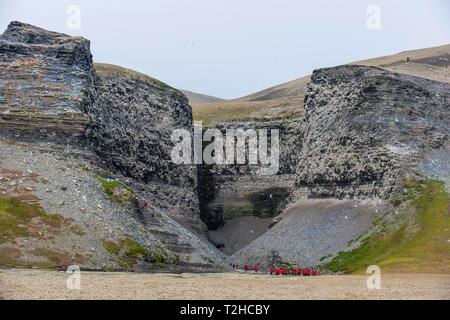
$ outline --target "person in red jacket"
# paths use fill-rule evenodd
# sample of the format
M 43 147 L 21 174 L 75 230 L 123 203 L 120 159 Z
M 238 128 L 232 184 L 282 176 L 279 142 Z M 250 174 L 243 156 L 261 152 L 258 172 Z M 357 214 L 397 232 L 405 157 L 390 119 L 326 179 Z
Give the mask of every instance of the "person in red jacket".
M 312 270 L 311 273 L 312 276 L 317 276 L 317 270 Z
M 310 274 L 310 270 L 308 269 L 303 269 L 303 276 L 309 276 Z
M 254 265 L 253 268 L 254 271 L 257 272 L 259 271 L 259 266 L 258 265 Z
M 247 271 L 251 268 L 250 267 L 247 263 L 245 266 L 244 264 L 244 270 Z
M 281 271 L 280 268 L 277 267 L 275 272 L 276 272 L 277 277 L 279 274 L 280 276 Z
M 270 274 L 271 276 L 274 272 L 274 269 L 272 267 L 269 269 Z
M 302 270 L 303 269 L 299 268 L 297 270 L 297 275 L 300 276 L 302 271 Z

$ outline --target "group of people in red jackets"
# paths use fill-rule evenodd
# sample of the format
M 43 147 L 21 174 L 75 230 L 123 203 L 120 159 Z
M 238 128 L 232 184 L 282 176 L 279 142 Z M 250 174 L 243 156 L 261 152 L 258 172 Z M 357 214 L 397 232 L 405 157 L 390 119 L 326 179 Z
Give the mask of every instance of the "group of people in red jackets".
M 318 271 L 313 269 L 305 268 L 304 269 L 298 268 L 281 268 L 277 267 L 275 268 L 271 267 L 269 270 L 270 275 L 289 275 L 302 276 L 300 275 L 307 276 L 316 276 L 318 275 Z M 258 265 L 250 266 L 249 264 L 245 264 L 243 268 L 244 271 L 248 271 L 253 270 L 253 271 L 257 272 L 259 271 L 259 267 Z M 237 270 L 240 267 L 236 264 L 232 264 L 233 269 Z
M 270 272 L 271 275 L 293 275 L 300 276 L 298 275 L 309 276 L 317 276 L 319 271 L 306 268 L 303 269 L 299 268 L 290 268 L 292 269 L 284 268 L 270 268 L 269 272 Z
M 258 265 L 254 265 L 252 268 L 250 265 L 246 264 L 245 266 L 244 264 L 244 271 L 248 271 L 252 270 L 256 272 L 260 271 L 259 270 L 259 266 Z M 233 265 L 233 269 L 239 269 L 238 265 Z

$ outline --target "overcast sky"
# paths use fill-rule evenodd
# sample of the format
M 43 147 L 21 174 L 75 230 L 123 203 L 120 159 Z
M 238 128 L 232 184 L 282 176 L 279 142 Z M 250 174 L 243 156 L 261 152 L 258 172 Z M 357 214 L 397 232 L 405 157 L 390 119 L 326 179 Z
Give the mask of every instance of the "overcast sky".
M 314 69 L 414 49 L 440 45 L 450 43 L 450 0 L 350 0 L 346 1 L 252 0 L 132 0 L 121 1 L 31 0 L 0 0 L 0 29 L 4 30 L 10 20 L 18 20 L 63 33 L 83 36 L 91 40 L 91 47 L 95 61 L 113 63 L 137 70 L 159 79 L 175 87 L 226 98 L 238 97 L 309 74 Z M 367 18 L 376 18 L 376 14 L 367 14 L 367 8 L 375 4 L 380 10 L 380 29 L 368 29 Z M 66 12 L 71 5 L 76 5 L 80 10 L 80 30 L 73 22 L 74 15 Z M 370 19 L 369 26 L 376 27 L 376 20 Z

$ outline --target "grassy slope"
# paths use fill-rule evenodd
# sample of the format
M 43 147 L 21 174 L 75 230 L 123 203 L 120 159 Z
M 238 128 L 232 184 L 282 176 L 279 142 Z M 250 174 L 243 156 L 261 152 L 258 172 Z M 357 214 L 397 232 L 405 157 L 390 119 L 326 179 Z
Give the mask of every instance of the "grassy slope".
M 13 242 L 16 237 L 23 237 L 30 236 L 30 232 L 28 228 L 33 219 L 39 218 L 45 224 L 59 226 L 62 220 L 62 217 L 58 215 L 49 214 L 45 212 L 36 204 L 29 204 L 20 200 L 4 198 L 0 198 L 0 243 L 6 242 L 12 240 Z
M 268 102 L 266 101 L 231 101 L 203 104 L 196 104 L 192 105 L 193 115 L 195 121 L 202 121 L 204 126 L 212 126 L 223 121 L 244 120 L 267 121 L 291 117 L 302 116 L 303 114 L 303 107 L 299 107 L 303 105 L 303 99 L 276 99 Z
M 118 66 L 110 64 L 102 63 L 94 63 L 95 71 L 99 74 L 117 74 L 124 75 L 144 81 L 161 88 L 171 88 L 170 86 L 163 82 L 147 75 L 133 70 Z
M 344 271 L 348 273 L 364 273 L 367 266 L 375 264 L 381 268 L 382 272 L 399 273 L 409 272 L 440 273 L 450 273 L 450 228 L 449 195 L 446 191 L 443 183 L 431 180 L 415 181 L 407 186 L 404 196 L 410 199 L 399 211 L 396 218 L 396 229 L 387 232 L 385 227 L 364 239 L 359 247 L 350 251 L 340 253 L 324 267 L 334 271 Z M 413 211 L 413 221 L 409 224 L 405 216 Z
M 187 90 L 181 90 L 182 93 L 187 96 L 191 105 L 193 104 L 197 104 L 208 103 L 224 101 L 224 99 L 219 98 L 212 96 L 201 94 Z
M 0 266 L 53 269 L 63 264 L 72 263 L 73 259 L 64 253 L 58 252 L 49 248 L 28 246 L 22 247 L 16 243 L 20 239 L 32 239 L 43 238 L 43 233 L 58 233 L 64 224 L 69 226 L 70 222 L 59 215 L 46 213 L 39 205 L 29 203 L 19 199 L 0 197 Z M 82 232 L 81 228 L 75 224 L 68 228 L 72 232 L 78 234 Z M 29 258 L 36 257 L 30 260 L 23 259 L 24 254 Z M 77 259 L 82 259 L 82 255 L 77 255 Z

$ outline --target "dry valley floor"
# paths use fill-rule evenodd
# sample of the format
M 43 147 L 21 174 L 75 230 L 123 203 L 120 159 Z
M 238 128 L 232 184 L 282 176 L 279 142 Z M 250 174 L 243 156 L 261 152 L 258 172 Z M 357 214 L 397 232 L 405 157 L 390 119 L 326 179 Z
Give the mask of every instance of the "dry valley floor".
M 382 275 L 381 290 L 368 290 L 366 285 L 367 275 L 326 275 L 315 277 L 287 277 L 263 275 L 234 273 L 200 274 L 153 274 L 129 273 L 81 272 L 81 290 L 68 290 L 66 286 L 67 274 L 63 272 L 32 270 L 0 270 L 0 297 L 4 299 L 450 299 L 450 275 L 428 274 L 390 274 Z

